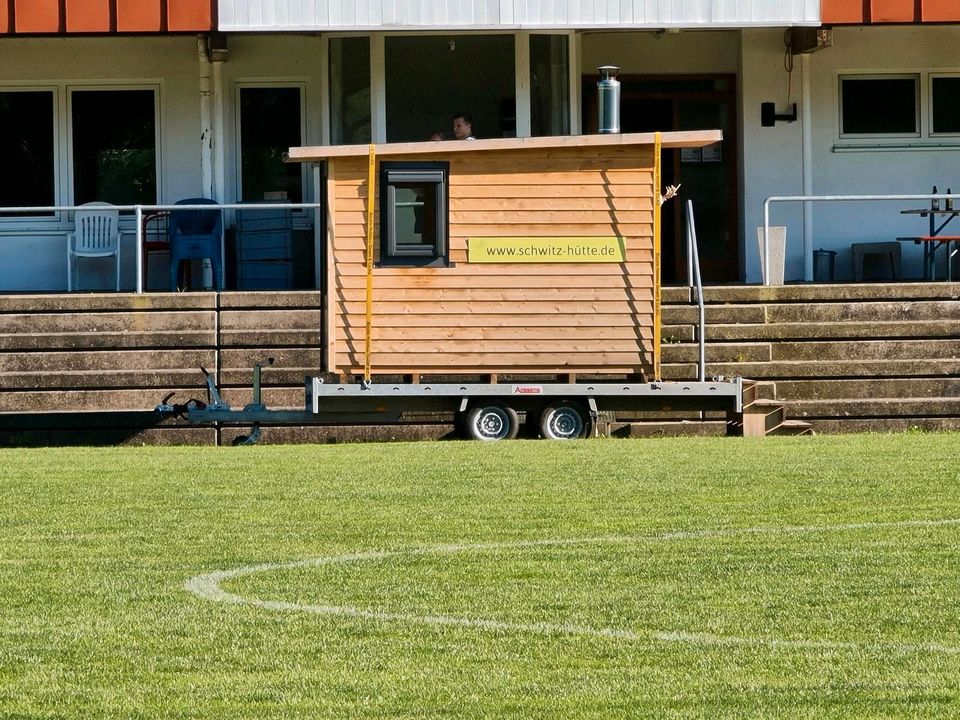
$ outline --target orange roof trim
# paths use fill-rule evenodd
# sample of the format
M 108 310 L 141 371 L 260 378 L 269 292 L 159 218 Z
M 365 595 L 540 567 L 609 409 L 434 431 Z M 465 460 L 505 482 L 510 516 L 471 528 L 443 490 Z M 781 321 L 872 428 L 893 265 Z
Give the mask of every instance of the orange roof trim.
M 852 25 L 902 23 L 945 23 L 960 22 L 960 2 L 956 0 L 822 0 L 821 5 L 822 24 L 827 25 Z
M 35 34 L 186 33 L 215 31 L 216 0 L 0 0 L 0 34 L 30 35 Z

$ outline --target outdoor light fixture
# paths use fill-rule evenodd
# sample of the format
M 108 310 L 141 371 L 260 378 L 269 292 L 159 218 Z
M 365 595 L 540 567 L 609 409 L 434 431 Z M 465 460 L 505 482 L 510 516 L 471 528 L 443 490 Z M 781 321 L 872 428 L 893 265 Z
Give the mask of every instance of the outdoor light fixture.
M 793 122 L 797 121 L 798 115 L 797 106 L 796 102 L 792 104 L 792 113 L 778 114 L 776 111 L 776 106 L 774 102 L 763 102 L 761 105 L 761 127 L 774 127 L 777 121 Z
M 210 62 L 222 62 L 226 61 L 228 55 L 227 38 L 226 34 L 221 32 L 211 32 L 207 37 L 206 45 L 207 47 L 207 57 Z

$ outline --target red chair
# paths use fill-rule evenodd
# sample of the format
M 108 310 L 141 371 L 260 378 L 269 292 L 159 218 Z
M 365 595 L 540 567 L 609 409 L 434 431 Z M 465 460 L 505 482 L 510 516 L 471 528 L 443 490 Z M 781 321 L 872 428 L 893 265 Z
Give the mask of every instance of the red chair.
M 163 252 L 169 254 L 169 245 L 167 231 L 167 224 L 169 213 L 165 211 L 156 211 L 142 215 L 142 231 L 143 253 L 142 283 L 144 290 L 148 289 L 149 258 L 151 253 Z

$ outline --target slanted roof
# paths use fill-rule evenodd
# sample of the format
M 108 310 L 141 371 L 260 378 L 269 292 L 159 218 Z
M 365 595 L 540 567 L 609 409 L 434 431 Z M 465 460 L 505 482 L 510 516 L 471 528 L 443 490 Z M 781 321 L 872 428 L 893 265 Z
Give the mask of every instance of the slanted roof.
M 0 35 L 64 35 L 75 34 L 92 35 L 126 33 L 207 33 L 216 29 L 214 21 L 217 0 L 94 0 L 0 0 Z
M 960 22 L 960 2 L 956 0 L 822 0 L 822 21 L 824 25 L 857 25 L 903 23 L 941 23 Z
M 387 156 L 427 154 L 445 154 L 486 151 L 501 151 L 580 147 L 603 147 L 637 145 L 652 145 L 655 141 L 654 133 L 627 133 L 623 134 L 607 134 L 496 139 L 485 139 L 469 141 L 434 141 L 380 144 L 376 146 L 377 157 Z M 369 145 L 310 146 L 290 148 L 287 158 L 288 162 L 312 162 L 334 158 L 363 156 L 369 153 Z M 665 132 L 660 135 L 663 148 L 703 147 L 723 140 L 721 130 L 704 130 L 699 131 Z

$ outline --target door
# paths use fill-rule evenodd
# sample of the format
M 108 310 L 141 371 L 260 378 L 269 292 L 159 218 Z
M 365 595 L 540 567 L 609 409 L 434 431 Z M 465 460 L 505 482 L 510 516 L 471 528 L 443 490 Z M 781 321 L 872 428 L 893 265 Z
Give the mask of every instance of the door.
M 621 128 L 623 132 L 640 132 L 721 129 L 724 136 L 723 142 L 700 150 L 665 150 L 662 159 L 662 185 L 682 184 L 679 197 L 664 205 L 662 216 L 662 281 L 667 284 L 687 282 L 684 210 L 686 200 L 693 200 L 703 282 L 719 283 L 740 281 L 738 162 L 739 155 L 736 144 L 736 96 L 735 75 L 698 76 L 621 76 Z M 596 77 L 583 78 L 583 111 L 585 132 L 597 132 Z

